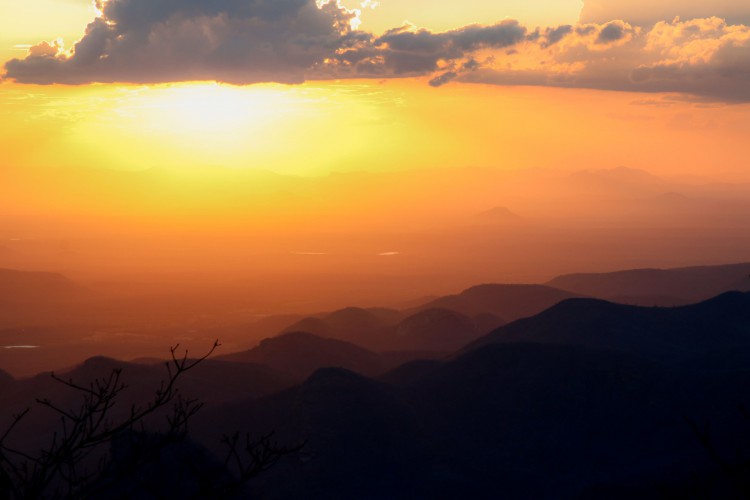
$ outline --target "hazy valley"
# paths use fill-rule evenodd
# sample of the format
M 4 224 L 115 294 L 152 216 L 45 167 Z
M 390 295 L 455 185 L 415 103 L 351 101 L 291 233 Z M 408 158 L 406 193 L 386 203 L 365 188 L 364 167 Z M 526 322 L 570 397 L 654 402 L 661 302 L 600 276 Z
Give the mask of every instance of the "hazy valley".
M 222 434 L 237 431 L 260 435 L 270 432 L 282 443 L 306 443 L 247 485 L 247 493 L 264 498 L 321 498 L 357 496 L 402 498 L 469 495 L 478 498 L 548 496 L 567 498 L 658 497 L 665 491 L 680 497 L 697 484 L 716 497 L 740 490 L 722 472 L 690 425 L 711 424 L 711 451 L 730 458 L 732 445 L 739 445 L 750 430 L 738 407 L 746 402 L 750 353 L 750 263 L 661 270 L 653 269 L 559 276 L 545 285 L 489 284 L 472 287 L 457 294 L 423 299 L 401 307 L 349 307 L 328 313 L 272 315 L 250 322 L 215 324 L 207 313 L 185 333 L 195 311 L 177 298 L 108 298 L 54 273 L 2 272 L 3 317 L 0 390 L 5 421 L 38 398 L 75 408 L 78 394 L 41 372 L 54 367 L 63 379 L 85 384 L 120 369 L 127 386 L 113 414 L 120 415 L 132 404 L 146 402 L 165 375 L 163 360 L 170 344 L 179 343 L 199 355 L 217 336 L 226 344 L 180 380 L 180 391 L 206 404 L 190 421 L 189 440 L 220 456 Z M 35 407 L 12 434 L 25 447 L 43 446 L 55 425 L 53 416 Z M 34 326 L 34 318 L 47 318 L 49 325 Z

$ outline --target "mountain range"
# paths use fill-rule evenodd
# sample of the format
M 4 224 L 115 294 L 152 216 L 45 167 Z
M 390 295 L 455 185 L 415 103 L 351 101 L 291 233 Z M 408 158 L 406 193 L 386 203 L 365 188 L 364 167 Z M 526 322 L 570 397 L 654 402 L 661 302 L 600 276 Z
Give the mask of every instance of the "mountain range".
M 723 476 L 712 453 L 732 465 L 750 426 L 737 407 L 748 402 L 750 354 L 750 292 L 730 291 L 699 303 L 677 307 L 642 307 L 583 297 L 566 298 L 536 313 L 478 335 L 470 316 L 429 303 L 416 313 L 349 309 L 317 317 L 326 327 L 392 328 L 413 340 L 438 342 L 462 340 L 460 347 L 440 353 L 411 351 L 377 352 L 349 342 L 296 331 L 267 339 L 254 348 L 204 361 L 180 383 L 185 394 L 207 403 L 191 422 L 191 440 L 218 454 L 222 435 L 237 431 L 261 435 L 272 431 L 279 443 L 305 443 L 301 449 L 249 484 L 246 494 L 262 498 L 627 498 L 687 497 L 699 487 L 711 497 L 723 498 L 738 492 L 729 479 Z M 62 375 L 84 383 L 118 369 L 130 386 L 119 411 L 126 411 L 130 403 L 146 400 L 165 374 L 159 362 L 146 360 L 133 364 L 96 356 Z M 4 413 L 21 410 L 30 398 L 50 397 L 63 405 L 75 405 L 75 395 L 46 375 L 20 380 L 0 371 L 0 401 Z M 528 307 L 548 300 L 551 288 L 484 286 L 444 299 L 472 313 L 498 311 L 510 290 L 539 291 Z M 16 431 L 16 439 L 27 446 L 42 446 L 55 420 L 36 411 Z M 695 432 L 705 424 L 712 430 L 708 447 Z
M 726 291 L 735 290 L 750 291 L 750 263 L 721 266 L 704 266 L 670 269 L 642 269 L 603 273 L 588 273 L 570 274 L 557 277 L 547 283 L 547 285 L 587 296 L 640 305 L 681 305 L 705 300 Z
M 375 380 L 340 368 L 321 369 L 297 387 L 269 397 L 228 403 L 205 412 L 201 417 L 202 439 L 209 441 L 216 428 L 238 428 L 262 432 L 273 428 L 287 442 L 307 440 L 306 451 L 254 483 L 252 491 L 264 498 L 340 498 L 355 497 L 426 498 L 437 497 L 508 498 L 657 498 L 665 492 L 678 497 L 689 493 L 694 481 L 721 497 L 727 484 L 716 477 L 715 464 L 692 431 L 688 422 L 711 422 L 716 449 L 731 458 L 731 448 L 748 428 L 736 405 L 747 401 L 750 294 L 735 292 L 692 306 L 668 309 L 627 306 L 589 299 L 570 299 L 536 316 L 500 328 L 442 361 L 415 361 Z M 736 353 L 735 364 L 704 363 L 720 351 Z

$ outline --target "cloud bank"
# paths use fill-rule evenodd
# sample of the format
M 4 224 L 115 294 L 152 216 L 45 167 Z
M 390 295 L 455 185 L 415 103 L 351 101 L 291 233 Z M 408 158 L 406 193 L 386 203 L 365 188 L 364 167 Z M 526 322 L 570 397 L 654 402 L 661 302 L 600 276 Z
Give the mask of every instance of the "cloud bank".
M 149 83 L 190 80 L 213 80 L 242 84 L 265 82 L 298 83 L 304 81 L 306 71 L 357 39 L 357 34 L 351 27 L 357 14 L 332 1 L 291 0 L 96 0 L 101 15 L 88 25 L 83 37 L 69 55 L 37 45 L 24 60 L 11 60 L 6 64 L 7 76 L 23 83 L 57 83 L 76 84 L 94 82 L 130 82 Z
M 399 77 L 428 75 L 440 71 L 444 73 L 433 81 L 450 81 L 447 75 L 459 66 L 465 69 L 472 69 L 473 61 L 472 55 L 480 51 L 504 49 L 517 45 L 525 41 L 527 29 L 514 20 L 509 20 L 490 26 L 472 25 L 456 30 L 441 33 L 437 33 L 407 25 L 389 31 L 381 36 L 362 38 L 359 42 L 348 48 L 340 50 L 320 69 L 322 74 L 340 77 Z
M 670 12 L 701 13 L 709 10 L 704 2 L 669 2 L 649 10 L 642 0 L 586 0 L 580 24 L 532 30 L 511 19 L 488 26 L 473 25 L 438 33 L 406 24 L 377 36 L 359 29 L 359 11 L 347 9 L 336 0 L 98 0 L 101 15 L 89 24 L 82 39 L 67 53 L 58 42 L 43 42 L 31 48 L 26 58 L 8 61 L 5 76 L 25 84 L 120 82 L 147 83 L 206 80 L 243 84 L 266 82 L 301 83 L 307 79 L 428 77 L 429 84 L 435 88 L 456 81 L 509 85 L 539 85 L 647 92 L 681 92 L 712 100 L 750 102 L 750 26 L 716 17 L 680 18 L 645 23 L 634 14 Z M 716 6 L 739 20 L 750 9 L 734 1 L 721 0 Z
M 603 25 L 589 24 L 570 28 L 564 36 L 558 37 L 559 29 L 535 33 L 537 43 L 527 43 L 515 54 L 504 58 L 501 64 L 488 65 L 458 77 L 466 81 L 511 85 L 543 85 L 641 92 L 670 92 L 691 94 L 699 98 L 724 101 L 750 102 L 750 27 L 743 25 L 730 25 L 718 17 L 683 21 L 660 22 L 647 30 L 618 20 Z

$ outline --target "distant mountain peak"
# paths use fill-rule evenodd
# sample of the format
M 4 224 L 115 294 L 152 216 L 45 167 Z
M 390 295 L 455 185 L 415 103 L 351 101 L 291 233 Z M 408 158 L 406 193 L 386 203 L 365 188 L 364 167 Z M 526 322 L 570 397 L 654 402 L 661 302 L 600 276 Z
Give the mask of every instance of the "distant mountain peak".
M 490 313 L 504 320 L 511 320 L 535 314 L 565 299 L 578 296 L 578 294 L 539 284 L 493 284 L 489 283 L 471 287 L 457 294 L 441 297 L 421 306 L 419 310 L 438 308 L 450 309 L 471 317 L 486 313 Z
M 437 350 L 453 350 L 476 338 L 478 335 L 475 323 L 470 317 L 450 309 L 444 308 L 432 308 L 423 310 L 403 320 L 396 328 L 396 334 L 404 349 L 422 349 L 427 347 Z
M 522 217 L 508 208 L 503 206 L 498 206 L 475 215 L 476 220 L 483 222 L 492 223 L 513 222 L 522 220 Z
M 595 174 L 607 176 L 623 179 L 638 180 L 653 180 L 661 182 L 665 182 L 662 178 L 646 170 L 630 167 L 623 166 L 613 167 L 614 168 L 592 170 L 588 172 Z
M 126 364 L 125 362 L 110 357 L 104 356 L 94 356 L 87 359 L 80 364 L 79 367 L 92 368 L 102 368 L 109 369 Z
M 332 324 L 342 323 L 340 324 L 363 324 L 369 326 L 378 325 L 380 322 L 376 315 L 366 309 L 358 307 L 348 307 L 333 312 L 329 314 L 324 319 Z
M 519 291 L 524 290 L 528 291 L 550 289 L 546 285 L 536 284 L 512 283 L 483 283 L 481 284 L 472 286 L 462 291 L 459 295 L 479 295 L 489 293 L 512 291 Z
M 0 388 L 1 388 L 9 384 L 14 382 L 15 380 L 13 376 L 1 369 L 0 370 Z
M 346 341 L 322 337 L 306 331 L 292 331 L 285 332 L 277 336 L 264 339 L 259 343 L 259 347 L 278 346 L 288 344 L 299 344 L 303 343 L 309 345 L 327 345 L 350 346 L 353 348 L 365 350 Z
M 246 351 L 219 356 L 215 359 L 225 361 L 262 364 L 299 379 L 306 377 L 321 367 L 336 367 L 355 370 L 367 374 L 380 373 L 384 368 L 382 361 L 377 354 L 364 348 L 346 341 L 323 337 L 303 331 L 292 331 L 261 341 L 257 347 Z
M 657 199 L 668 200 L 689 200 L 690 197 L 682 193 L 674 191 L 669 191 L 656 196 Z
M 43 302 L 48 300 L 57 301 L 77 298 L 88 291 L 83 287 L 78 285 L 63 275 L 55 272 L 39 271 L 26 271 L 4 268 L 0 268 L 0 298 L 16 302 L 24 302 L 28 301 Z
M 613 189 L 617 187 L 621 189 L 627 187 L 631 189 L 636 188 L 653 190 L 662 189 L 669 184 L 666 180 L 647 171 L 628 167 L 617 167 L 609 169 L 604 169 L 584 170 L 572 173 L 569 177 L 570 180 L 588 187 L 608 188 Z

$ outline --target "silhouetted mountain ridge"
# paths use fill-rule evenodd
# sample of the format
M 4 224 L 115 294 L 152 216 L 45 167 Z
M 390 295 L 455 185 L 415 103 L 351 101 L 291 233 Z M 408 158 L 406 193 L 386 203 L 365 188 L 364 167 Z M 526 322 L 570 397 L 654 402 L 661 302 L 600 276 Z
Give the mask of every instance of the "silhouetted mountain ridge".
M 722 447 L 743 427 L 737 408 L 750 384 L 750 293 L 730 292 L 698 304 L 673 308 L 645 308 L 586 298 L 570 298 L 536 315 L 503 326 L 446 360 L 414 361 L 395 368 L 375 380 L 341 367 L 315 368 L 340 356 L 371 361 L 383 356 L 342 341 L 320 338 L 308 333 L 293 333 L 266 340 L 254 350 L 207 361 L 183 380 L 186 394 L 211 402 L 191 421 L 191 435 L 215 451 L 222 434 L 239 430 L 258 435 L 273 431 L 279 443 L 306 443 L 305 448 L 250 484 L 254 497 L 279 499 L 308 498 L 573 498 L 587 491 L 616 491 L 620 484 L 642 488 L 642 498 L 657 497 L 665 486 L 683 487 L 693 474 L 713 469 L 711 459 L 691 432 L 684 417 L 717 421 L 714 437 Z M 152 390 L 162 371 L 158 365 L 136 365 L 96 356 L 64 375 L 84 380 L 120 367 L 139 399 Z M 276 370 L 261 365 L 227 361 L 238 356 L 263 358 L 310 374 L 294 386 Z M 48 377 L 12 382 L 14 397 L 50 396 Z M 715 355 L 731 350 L 737 358 L 716 370 Z M 32 419 L 23 431 L 32 434 L 50 423 Z M 448 310 L 467 325 L 471 318 Z
M 185 395 L 209 402 L 222 402 L 270 394 L 291 386 L 294 382 L 289 377 L 260 364 L 227 362 L 208 359 L 183 375 L 179 382 L 179 386 Z M 153 398 L 154 392 L 168 376 L 165 364 L 141 364 L 122 361 L 102 356 L 95 356 L 68 370 L 63 370 L 56 375 L 63 380 L 71 380 L 84 387 L 95 380 L 108 377 L 116 370 L 121 371 L 121 380 L 128 386 L 123 394 L 124 400 L 134 403 L 143 403 Z M 7 391 L 0 395 L 0 401 L 8 405 L 25 404 L 37 397 L 66 402 L 74 405 L 82 396 L 53 379 L 48 372 L 34 377 L 9 381 Z M 122 402 L 118 407 L 127 409 L 128 405 Z
M 640 269 L 620 271 L 609 273 L 584 273 L 564 275 L 555 278 L 546 284 L 578 294 L 618 301 L 625 301 L 641 305 L 680 305 L 707 299 L 727 291 L 750 291 L 750 262 L 728 265 L 704 266 L 668 269 Z
M 467 352 L 484 345 L 496 343 L 531 342 L 577 345 L 626 351 L 661 361 L 678 361 L 702 355 L 709 351 L 750 347 L 750 293 L 730 292 L 698 304 L 672 308 L 650 308 L 613 303 L 596 299 L 569 299 L 533 317 L 520 320 L 500 328 L 466 346 L 461 352 Z
M 400 319 L 400 312 L 381 308 L 372 310 L 356 307 L 348 307 L 324 315 L 306 317 L 285 328 L 282 333 L 301 332 L 309 332 L 321 337 L 343 340 L 368 348 L 390 348 L 387 344 L 383 346 L 383 331 L 388 329 L 392 324 Z
M 318 369 L 326 367 L 339 367 L 370 375 L 378 374 L 386 369 L 386 365 L 379 355 L 359 346 L 344 341 L 321 337 L 305 332 L 292 332 L 263 340 L 257 347 L 248 351 L 220 356 L 215 359 L 222 361 L 247 362 L 263 364 L 294 377 L 302 379 L 309 376 Z
M 8 386 L 15 382 L 15 379 L 8 373 L 1 369 L 0 370 L 0 389 L 3 389 Z
M 478 331 L 475 321 L 471 318 L 458 312 L 444 308 L 432 308 L 423 310 L 412 315 L 405 319 L 396 326 L 397 343 L 404 349 L 424 349 L 428 348 L 440 351 L 450 351 L 458 348 L 481 335 Z
M 469 316 L 473 316 L 485 313 L 490 313 L 508 321 L 535 314 L 563 300 L 580 295 L 544 285 L 525 284 L 484 284 L 469 288 L 458 294 L 441 297 L 421 306 L 418 310 L 437 308 L 449 309 Z
M 376 382 L 342 369 L 321 369 L 297 388 L 256 401 L 232 404 L 198 417 L 215 425 L 244 425 L 257 432 L 273 427 L 282 441 L 309 440 L 302 455 L 254 482 L 254 493 L 263 498 L 349 498 L 353 497 L 422 498 L 468 496 L 472 498 L 508 498 L 573 497 L 593 484 L 628 477 L 639 471 L 657 470 L 681 460 L 701 464 L 702 450 L 663 399 L 657 381 L 664 379 L 659 368 L 626 354 L 586 347 L 518 343 L 488 345 L 447 362 L 415 362 L 400 368 Z

